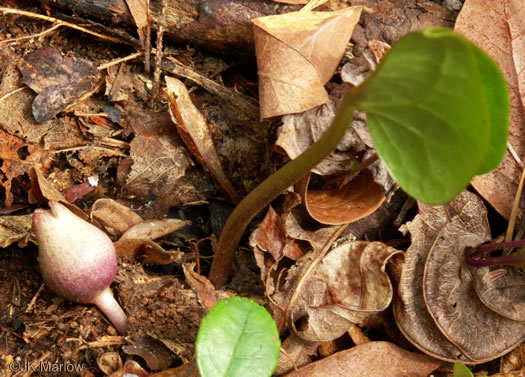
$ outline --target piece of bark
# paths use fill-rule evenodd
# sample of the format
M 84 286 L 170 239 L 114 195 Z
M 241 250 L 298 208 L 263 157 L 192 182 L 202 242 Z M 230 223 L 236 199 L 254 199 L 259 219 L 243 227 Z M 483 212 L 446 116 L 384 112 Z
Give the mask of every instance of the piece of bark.
M 279 14 L 297 10 L 300 6 L 280 4 L 267 0 L 168 0 L 164 38 L 178 43 L 189 44 L 224 54 L 243 55 L 254 55 L 253 36 L 251 20 L 257 17 Z M 362 16 L 360 32 L 351 38 L 358 49 L 367 44 L 369 39 L 376 39 L 390 44 L 408 32 L 427 26 L 452 27 L 457 13 L 425 0 L 392 0 L 388 1 L 360 0 L 351 5 L 365 5 L 375 12 Z M 45 4 L 71 10 L 84 17 L 127 26 L 135 24 L 124 0 L 42 0 Z M 152 28 L 157 29 L 161 0 L 151 0 Z

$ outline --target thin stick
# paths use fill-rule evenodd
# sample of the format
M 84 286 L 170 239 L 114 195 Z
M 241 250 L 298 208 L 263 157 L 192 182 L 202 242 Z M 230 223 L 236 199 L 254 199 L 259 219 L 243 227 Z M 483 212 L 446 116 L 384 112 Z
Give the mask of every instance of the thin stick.
M 125 57 L 119 58 L 103 64 L 97 67 L 99 71 L 103 70 L 115 65 L 131 60 L 135 59 L 143 55 L 143 52 L 135 52 Z
M 0 7 L 0 13 L 7 14 L 17 14 L 19 15 L 42 20 L 58 24 L 59 26 L 63 26 L 83 32 L 89 34 L 93 35 L 99 38 L 111 41 L 115 43 L 128 43 L 128 42 L 109 36 L 101 34 L 80 26 L 52 17 L 47 16 L 32 12 L 25 11 L 4 7 Z
M 167 0 L 161 0 L 161 8 L 158 20 L 156 47 L 155 62 L 154 78 L 151 101 L 154 108 L 159 98 L 160 86 L 161 65 L 163 54 L 163 42 L 164 26 L 166 22 L 166 18 L 165 16 L 167 5 Z
M 25 311 L 25 313 L 29 313 L 32 309 L 35 304 L 37 299 L 42 291 L 45 285 L 45 283 L 42 283 L 37 291 L 33 297 L 31 301 Z
M 513 147 L 510 143 L 511 142 L 507 142 L 507 149 L 511 155 L 517 163 L 523 170 L 524 166 L 524 165 L 522 161 Z
M 24 86 L 13 90 L 1 97 L 0 98 L 0 102 L 6 99 L 12 95 L 25 89 L 29 87 Z
M 517 190 L 515 195 L 513 204 L 505 236 L 505 242 L 512 241 L 513 238 L 515 225 L 518 212 L 521 195 L 525 178 L 525 168 L 523 168 L 521 176 Z M 503 254 L 506 255 L 511 251 L 507 249 L 508 250 L 504 250 Z
M 146 34 L 144 43 L 145 57 L 145 70 L 148 74 L 150 71 L 150 67 L 151 45 L 151 19 L 150 0 L 146 0 L 146 13 L 147 19 Z
M 50 28 L 46 30 L 39 33 L 33 34 L 31 35 L 14 38 L 8 39 L 0 42 L 0 46 L 6 44 L 16 43 L 33 38 L 38 38 L 52 32 L 53 31 L 59 28 L 64 25 L 56 24 Z

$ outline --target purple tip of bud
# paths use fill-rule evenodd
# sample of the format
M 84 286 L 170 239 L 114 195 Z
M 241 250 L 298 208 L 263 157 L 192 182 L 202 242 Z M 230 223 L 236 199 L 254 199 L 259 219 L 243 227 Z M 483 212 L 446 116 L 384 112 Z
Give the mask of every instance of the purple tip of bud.
M 58 202 L 49 201 L 51 212 L 39 209 L 34 212 L 32 218 L 33 229 L 39 245 L 39 263 L 44 282 L 51 290 L 72 301 L 82 303 L 92 303 L 97 304 L 101 301 L 99 297 L 110 285 L 117 273 L 117 260 L 116 253 L 113 243 L 105 232 L 77 216 L 66 207 Z M 116 316 L 108 314 L 105 308 L 100 308 L 106 313 L 110 319 L 126 316 L 114 299 L 114 304 L 122 313 Z M 128 320 L 119 319 L 119 324 L 115 326 L 121 331 L 127 327 L 122 324 Z

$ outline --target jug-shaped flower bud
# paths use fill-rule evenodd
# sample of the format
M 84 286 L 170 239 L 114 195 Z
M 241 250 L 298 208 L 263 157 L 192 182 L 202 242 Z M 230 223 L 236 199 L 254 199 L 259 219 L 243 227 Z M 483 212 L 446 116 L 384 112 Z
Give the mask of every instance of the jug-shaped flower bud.
M 39 246 L 39 260 L 40 268 L 44 282 L 50 289 L 69 300 L 80 303 L 89 303 L 97 305 L 106 315 L 121 334 L 125 334 L 127 330 L 127 317 L 113 296 L 109 287 L 117 272 L 117 260 L 116 253 L 113 243 L 105 232 L 74 214 L 66 206 L 54 201 L 49 201 L 51 211 L 40 209 L 35 210 L 32 217 L 32 227 Z

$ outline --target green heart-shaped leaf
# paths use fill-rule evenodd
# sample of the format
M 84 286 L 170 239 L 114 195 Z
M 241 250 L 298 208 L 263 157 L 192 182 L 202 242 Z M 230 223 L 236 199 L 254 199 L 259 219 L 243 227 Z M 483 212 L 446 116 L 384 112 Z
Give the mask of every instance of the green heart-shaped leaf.
M 203 319 L 200 326 L 196 342 L 196 356 L 199 372 L 202 377 L 262 377 L 271 375 L 277 364 L 280 348 L 280 340 L 276 325 L 269 313 L 261 306 L 246 298 L 234 297 L 218 303 Z
M 358 88 L 357 107 L 367 111 L 368 124 L 377 152 L 389 169 L 393 177 L 406 192 L 417 199 L 430 204 L 438 204 L 450 201 L 465 188 L 474 175 L 487 172 L 497 167 L 505 153 L 510 106 L 505 81 L 496 64 L 473 44 L 451 30 L 443 29 L 427 29 L 406 36 L 393 46 L 379 67 L 362 86 Z

